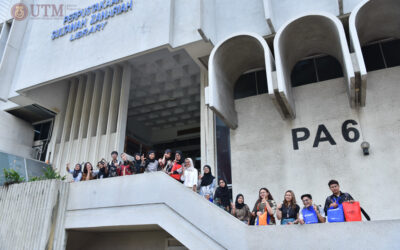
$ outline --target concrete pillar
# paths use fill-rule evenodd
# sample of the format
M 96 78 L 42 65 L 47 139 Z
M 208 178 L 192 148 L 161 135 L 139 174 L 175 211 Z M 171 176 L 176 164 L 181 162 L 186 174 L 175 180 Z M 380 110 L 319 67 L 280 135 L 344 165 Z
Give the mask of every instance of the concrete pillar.
M 85 144 L 85 150 L 84 157 L 89 160 L 93 163 L 97 161 L 96 155 L 96 151 L 94 150 L 90 151 L 90 148 L 92 148 L 92 137 L 97 135 L 96 134 L 97 126 L 98 125 L 99 113 L 101 97 L 102 86 L 102 82 L 104 75 L 101 71 L 97 71 L 96 73 L 95 71 L 93 94 L 89 117 L 88 127 L 87 134 L 87 140 Z
M 19 21 L 13 20 L 10 31 L 9 32 L 2 59 L 0 62 L 0 100 L 7 101 L 12 85 L 14 74 L 18 60 L 19 54 L 21 50 L 21 47 L 26 30 L 27 24 L 30 18 L 28 17 L 23 20 Z M 21 3 L 27 3 L 29 7 L 29 1 L 21 1 Z
M 206 102 L 205 87 L 208 86 L 208 72 L 205 70 L 201 70 L 200 78 L 201 90 L 201 99 L 200 103 L 201 107 L 201 166 L 210 165 L 212 169 L 213 174 L 216 175 L 216 152 L 215 141 L 216 143 L 215 136 L 215 116 L 211 109 L 205 104 Z
M 116 150 L 116 148 L 110 148 L 114 146 L 114 144 L 111 145 L 111 134 L 116 132 L 117 122 L 118 118 L 119 98 L 119 97 L 121 90 L 121 79 L 122 71 L 120 67 L 116 66 L 112 69 L 114 69 L 114 73 L 113 75 L 111 91 L 110 102 L 108 113 L 108 117 L 106 135 L 106 145 L 109 147 L 104 147 L 103 150 L 103 155 L 109 154 L 111 150 Z
M 78 154 L 77 148 L 74 148 L 74 140 L 77 139 L 81 114 L 83 100 L 84 88 L 85 87 L 84 82 L 84 76 L 80 76 L 79 78 L 77 94 L 75 95 L 76 99 L 73 111 L 73 115 L 70 134 L 69 137 L 69 141 L 67 149 L 67 153 L 65 158 L 66 162 L 70 162 L 71 164 L 75 164 L 77 160 L 80 160 L 76 156 L 77 152 Z
M 96 158 L 106 157 L 107 155 L 104 154 L 104 152 L 100 152 L 99 147 L 100 149 L 101 138 L 102 134 L 105 134 L 107 127 L 108 109 L 110 101 L 110 91 L 112 75 L 112 72 L 110 68 L 106 68 L 103 80 L 103 84 L 102 88 L 101 97 L 100 107 L 97 127 L 95 143 L 94 147 L 95 157 Z
M 65 168 L 61 165 L 65 162 L 62 162 L 62 161 L 64 154 L 63 154 L 65 146 L 66 138 L 69 137 L 69 133 L 71 125 L 74 106 L 75 104 L 75 100 L 78 82 L 77 83 L 77 79 L 72 79 L 70 83 L 70 87 L 69 92 L 67 106 L 65 113 L 65 118 L 63 122 L 63 129 L 61 137 L 59 150 L 58 153 L 57 160 L 55 166 L 61 173 L 65 173 Z
M 63 119 L 65 119 L 65 110 L 57 113 L 54 120 L 53 129 L 51 135 L 51 140 L 48 147 L 45 160 L 51 164 L 53 163 L 53 161 L 55 152 L 55 148 L 57 141 L 57 136 L 59 132 L 62 127 L 61 127 Z
M 116 131 L 115 147 L 121 154 L 124 150 L 125 139 L 127 122 L 129 102 L 129 97 L 131 81 L 131 67 L 128 63 L 123 66 L 122 75 L 121 90 L 119 104 L 118 117 L 118 121 Z
M 85 88 L 83 100 L 82 110 L 80 119 L 78 135 L 78 143 L 76 149 L 76 156 L 79 162 L 80 161 L 88 161 L 88 157 L 87 159 L 86 154 L 87 149 L 86 144 L 85 144 L 82 149 L 83 142 L 83 138 L 87 137 L 88 124 L 89 120 L 89 114 L 91 106 L 91 101 L 93 93 L 94 82 L 94 78 L 92 73 L 89 73 L 87 76 L 86 82 L 84 82 Z M 88 137 L 87 140 L 89 139 Z
M 6 46 L 7 42 L 11 27 L 11 23 L 5 22 L 2 27 L 0 35 L 0 64 L 2 60 L 2 59 Z

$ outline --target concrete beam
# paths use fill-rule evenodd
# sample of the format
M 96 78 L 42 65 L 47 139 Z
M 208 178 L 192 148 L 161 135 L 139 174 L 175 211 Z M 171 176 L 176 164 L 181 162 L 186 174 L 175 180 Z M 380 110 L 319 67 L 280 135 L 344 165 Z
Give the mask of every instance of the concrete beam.
M 122 78 L 120 95 L 119 100 L 118 121 L 116 131 L 115 149 L 119 152 L 123 152 L 124 148 L 126 131 L 127 121 L 128 115 L 129 97 L 131 81 L 131 66 L 128 64 L 124 64 L 122 71 Z
M 275 67 L 272 54 L 265 40 L 260 35 L 252 33 L 238 33 L 230 36 L 215 46 L 210 56 L 209 63 L 209 83 L 207 97 L 208 95 L 208 106 L 232 129 L 236 129 L 238 125 L 238 120 L 234 102 L 234 87 L 237 80 L 243 73 L 249 70 L 262 67 L 266 69 L 266 75 L 268 86 L 268 91 L 270 95 L 274 96 L 274 88 L 272 80 L 272 72 Z
M 305 57 L 317 54 L 326 54 L 335 57 L 341 64 L 347 85 L 347 89 L 349 96 L 349 100 L 351 107 L 355 107 L 355 75 L 343 27 L 339 19 L 331 14 L 323 12 L 311 13 L 297 17 L 289 21 L 278 31 L 274 41 L 274 46 L 276 63 L 278 92 L 281 100 L 288 112 L 287 117 L 294 119 L 296 114 L 295 107 L 295 102 L 292 95 L 291 76 L 292 70 L 296 63 Z
M 63 158 L 64 156 L 64 151 L 66 140 L 69 137 L 72 121 L 74 105 L 75 105 L 78 82 L 76 78 L 75 78 L 70 81 L 70 86 L 68 96 L 67 107 L 65 113 L 65 117 L 63 123 L 63 129 L 61 137 L 59 150 L 55 167 L 59 170 L 61 174 L 65 174 L 65 170 L 62 164 L 64 164 Z
M 367 72 L 361 48 L 364 45 L 377 40 L 388 38 L 400 38 L 400 23 L 397 21 L 400 13 L 400 2 L 395 0 L 365 0 L 355 7 L 350 16 L 349 21 L 349 26 L 351 45 L 355 53 L 356 61 L 360 71 L 360 77 L 359 106 L 365 106 L 366 104 Z

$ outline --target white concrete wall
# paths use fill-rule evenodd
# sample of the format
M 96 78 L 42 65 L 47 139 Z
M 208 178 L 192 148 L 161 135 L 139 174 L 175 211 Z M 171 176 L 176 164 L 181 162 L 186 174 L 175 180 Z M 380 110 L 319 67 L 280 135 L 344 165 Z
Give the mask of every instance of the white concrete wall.
M 316 203 L 324 206 L 325 198 L 331 194 L 327 184 L 330 179 L 336 179 L 340 182 L 342 190 L 351 194 L 365 209 L 373 220 L 400 219 L 400 212 L 395 206 L 382 208 L 382 204 L 400 204 L 400 198 L 393 195 L 393 191 L 400 188 L 398 181 L 400 174 L 397 170 L 400 160 L 397 156 L 400 152 L 397 146 L 400 142 L 400 127 L 398 121 L 400 101 L 397 97 L 400 92 L 400 67 L 367 73 L 369 77 L 368 95 L 369 103 L 366 107 L 359 110 L 351 109 L 348 103 L 345 84 L 342 78 L 297 87 L 292 90 L 296 104 L 297 115 L 295 120 L 282 120 L 271 101 L 266 95 L 262 95 L 236 100 L 236 104 L 240 126 L 235 130 L 231 130 L 231 145 L 233 188 L 234 194 L 243 193 L 248 204 L 252 206 L 257 198 L 259 187 L 268 187 L 277 202 L 282 202 L 284 193 L 288 189 L 294 190 L 299 203 L 301 194 L 311 193 Z M 344 140 L 341 129 L 342 123 L 351 118 L 359 123 L 355 126 L 360 132 L 361 136 L 357 142 L 351 143 Z M 337 144 L 332 146 L 327 140 L 314 149 L 313 144 L 319 124 L 324 124 Z M 300 142 L 298 151 L 293 149 L 291 128 L 307 127 L 310 131 L 310 139 Z M 370 156 L 363 156 L 360 145 L 364 139 L 371 144 Z
M 262 227 L 248 226 L 161 172 L 137 175 L 74 183 L 67 183 L 53 180 L 20 184 L 0 188 L 0 211 L 2 215 L 0 231 L 0 249 L 56 249 L 163 249 L 161 242 L 171 235 L 189 249 L 332 249 L 332 247 L 342 249 L 399 249 L 400 220 L 383 221 L 284 226 L 270 226 Z M 128 195 L 120 190 L 139 190 Z M 149 232 L 149 229 L 161 228 L 166 231 Z M 141 232 L 145 227 L 147 232 Z
M 34 134 L 32 125 L 6 112 L 1 110 L 0 113 L 0 151 L 25 157 L 31 158 L 30 154 L 32 149 Z
M 47 181 L 32 182 L 20 184 L 14 184 L 7 187 L 4 186 L 0 187 L 0 212 L 1 216 L 0 239 L 0 249 L 14 250 L 49 249 L 65 249 L 65 242 L 64 219 L 69 183 L 53 180 Z
M 224 211 L 185 187 L 162 172 L 104 179 L 70 184 L 70 192 L 66 214 L 65 227 L 67 231 L 117 232 L 121 233 L 133 229 L 157 225 L 190 249 L 315 249 L 330 249 L 334 246 L 341 249 L 398 249 L 400 245 L 397 239 L 400 233 L 400 220 L 369 222 L 338 223 L 313 225 L 279 226 L 255 227 L 246 225 Z M 129 196 L 120 190 L 136 190 L 139 192 L 129 192 Z M 114 237 L 104 237 L 109 240 Z M 121 241 L 130 244 L 127 240 Z
M 154 250 L 159 250 L 163 249 L 167 250 L 165 246 L 166 244 L 166 239 L 172 237 L 166 232 L 161 230 L 161 231 L 117 232 L 90 232 L 74 231 L 68 232 L 68 238 L 66 250 L 78 250 L 82 249 L 89 250 L 94 250 L 98 249 L 107 250 L 116 250 L 114 249 L 123 250 L 133 249 Z
M 264 36 L 270 35 L 273 30 L 277 31 L 282 24 L 291 18 L 305 12 L 314 11 L 325 11 L 335 15 L 340 15 L 339 1 L 343 3 L 344 14 L 350 12 L 360 0 L 333 1 L 329 0 L 310 0 L 304 1 L 284 0 L 218 1 L 201 0 L 193 1 L 171 0 L 166 1 L 160 0 L 150 1 L 136 0 L 131 11 L 109 19 L 104 30 L 72 42 L 69 40 L 70 34 L 52 41 L 51 34 L 54 30 L 63 27 L 63 18 L 40 18 L 30 17 L 27 21 L 15 23 L 16 28 L 11 34 L 10 42 L 14 41 L 5 51 L 8 56 L 7 64 L 15 65 L 12 70 L 3 72 L 1 76 L 9 82 L 1 88 L 0 96 L 4 99 L 18 96 L 17 91 L 25 90 L 41 84 L 54 81 L 93 69 L 105 64 L 109 64 L 127 57 L 133 57 L 147 51 L 166 46 L 174 47 L 187 46 L 201 39 L 198 29 L 203 32 L 206 40 L 210 39 L 212 43 L 216 44 L 232 33 L 241 32 L 252 32 Z M 91 0 L 72 0 L 67 2 L 63 0 L 51 1 L 57 6 L 63 4 L 64 12 L 68 15 L 79 9 L 84 8 L 95 3 Z M 8 0 L 1 13 L 8 18 L 9 14 L 4 14 L 9 5 Z M 46 0 L 33 1 L 34 4 L 48 4 Z M 26 5 L 30 5 L 31 0 L 25 0 Z

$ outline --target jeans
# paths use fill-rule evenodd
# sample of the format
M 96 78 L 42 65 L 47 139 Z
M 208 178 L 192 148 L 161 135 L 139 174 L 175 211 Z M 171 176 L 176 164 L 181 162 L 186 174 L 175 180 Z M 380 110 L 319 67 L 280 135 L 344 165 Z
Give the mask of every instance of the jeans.
M 282 219 L 281 221 L 281 225 L 286 225 L 290 222 L 294 222 L 296 220 L 293 218 L 289 218 L 287 219 Z

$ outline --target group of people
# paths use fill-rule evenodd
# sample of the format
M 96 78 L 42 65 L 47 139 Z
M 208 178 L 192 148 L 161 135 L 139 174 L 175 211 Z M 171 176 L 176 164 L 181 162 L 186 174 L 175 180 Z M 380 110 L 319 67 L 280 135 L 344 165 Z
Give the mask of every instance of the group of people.
M 177 150 L 173 156 L 171 149 L 166 149 L 162 158 L 156 159 L 156 155 L 154 151 L 149 151 L 146 157 L 138 153 L 134 153 L 133 160 L 128 160 L 128 155 L 124 153 L 121 156 L 122 161 L 118 161 L 118 152 L 114 151 L 111 154 L 111 161 L 101 160 L 97 163 L 97 168 L 95 171 L 90 161 L 83 164 L 76 164 L 72 170 L 67 163 L 67 171 L 72 174 L 74 182 L 137 174 L 148 172 L 162 171 L 181 183 L 186 187 L 198 193 L 205 198 L 230 213 L 241 221 L 249 225 L 261 225 L 260 217 L 264 220 L 266 225 L 275 225 L 279 219 L 282 225 L 301 224 L 324 223 L 326 220 L 325 216 L 330 209 L 335 209 L 341 206 L 344 201 L 354 202 L 354 199 L 350 194 L 341 192 L 338 181 L 334 180 L 329 181 L 328 185 L 333 194 L 326 198 L 324 209 L 313 203 L 311 194 L 302 194 L 301 199 L 304 206 L 302 208 L 297 204 L 294 192 L 291 190 L 285 191 L 283 202 L 278 205 L 267 188 L 261 188 L 259 191 L 259 197 L 251 211 L 245 202 L 242 194 L 237 194 L 235 202 L 232 201 L 232 193 L 224 179 L 218 179 L 218 185 L 216 179 L 212 174 L 211 168 L 208 164 L 203 167 L 203 174 L 200 175 L 195 167 L 191 158 L 184 158 L 181 151 Z
M 111 152 L 111 161 L 107 162 L 104 158 L 97 163 L 97 169 L 94 169 L 92 164 L 88 162 L 81 164 L 77 163 L 72 170 L 68 162 L 66 169 L 72 176 L 72 181 L 74 182 L 85 181 L 95 179 L 99 179 L 137 174 L 149 172 L 163 171 L 175 179 L 183 183 L 187 187 L 196 190 L 198 179 L 198 172 L 194 165 L 193 160 L 189 158 L 184 159 L 181 151 L 177 150 L 173 158 L 171 149 L 166 149 L 162 158 L 156 159 L 155 151 L 151 150 L 148 152 L 147 157 L 138 153 L 135 153 L 132 160 L 129 160 L 126 153 L 121 154 L 121 161 L 118 160 L 118 152 L 116 151 Z
M 258 219 L 264 215 L 266 219 L 266 225 L 275 225 L 279 219 L 281 225 L 302 224 L 325 223 L 328 210 L 335 209 L 342 206 L 343 202 L 348 202 L 353 203 L 354 201 L 353 197 L 348 193 L 341 192 L 339 184 L 337 180 L 331 180 L 328 184 L 332 194 L 326 198 L 324 208 L 314 203 L 311 194 L 303 194 L 301 198 L 303 205 L 303 209 L 297 204 L 294 192 L 291 190 L 286 191 L 282 203 L 278 205 L 267 188 L 261 188 L 259 191 L 259 197 L 251 211 L 248 206 L 244 202 L 244 197 L 242 194 L 238 194 L 234 204 L 233 202 L 226 200 L 220 204 L 224 205 L 224 209 L 248 225 L 258 225 Z M 224 189 L 224 184 L 220 184 L 220 188 Z

